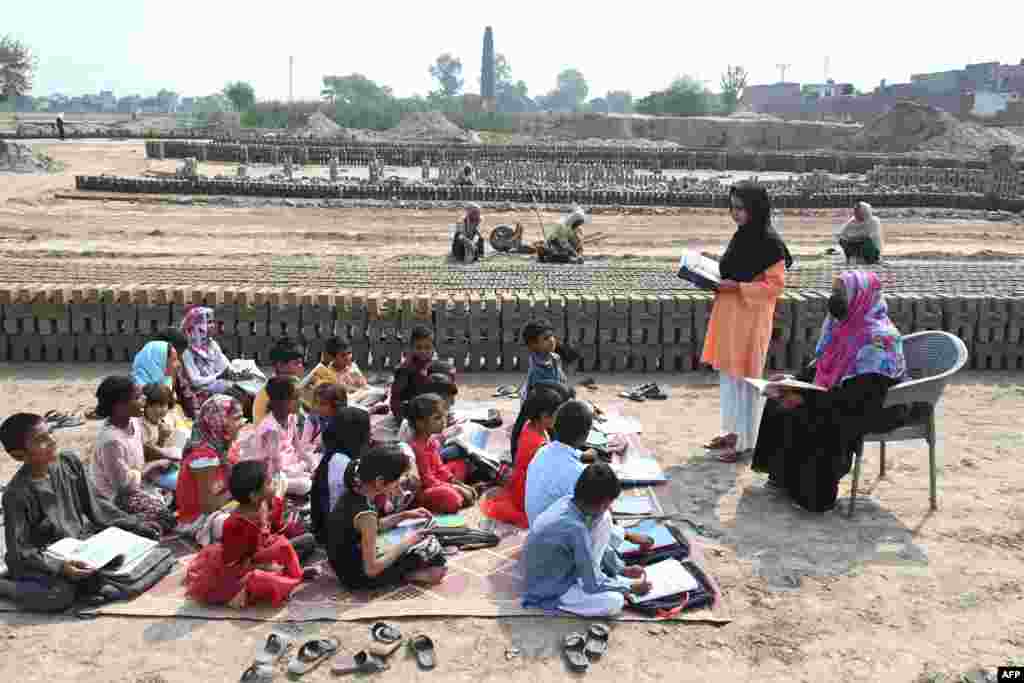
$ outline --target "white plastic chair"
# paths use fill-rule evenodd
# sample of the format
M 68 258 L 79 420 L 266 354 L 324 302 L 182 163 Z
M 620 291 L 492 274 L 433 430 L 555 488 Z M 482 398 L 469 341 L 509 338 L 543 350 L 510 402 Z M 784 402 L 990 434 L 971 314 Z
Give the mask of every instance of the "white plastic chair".
M 903 405 L 927 404 L 929 408 L 926 417 L 884 433 L 869 433 L 864 438 L 864 442 L 876 442 L 880 444 L 880 479 L 885 477 L 885 448 L 887 442 L 923 439 L 929 444 L 930 508 L 936 511 L 936 436 L 935 407 L 951 377 L 966 365 L 968 358 L 968 351 L 963 341 L 955 335 L 941 331 L 924 331 L 903 336 L 903 345 L 909 380 L 889 388 L 884 406 L 889 407 Z M 863 451 L 863 444 L 856 452 L 848 516 L 852 517 L 856 501 Z

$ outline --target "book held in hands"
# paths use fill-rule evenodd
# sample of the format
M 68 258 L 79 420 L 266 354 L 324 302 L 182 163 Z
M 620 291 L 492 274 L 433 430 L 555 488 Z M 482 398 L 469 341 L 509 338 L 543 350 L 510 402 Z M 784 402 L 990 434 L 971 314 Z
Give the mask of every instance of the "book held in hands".
M 712 291 L 717 291 L 721 278 L 718 262 L 694 250 L 684 250 L 679 263 L 678 277 L 684 279 L 705 290 Z

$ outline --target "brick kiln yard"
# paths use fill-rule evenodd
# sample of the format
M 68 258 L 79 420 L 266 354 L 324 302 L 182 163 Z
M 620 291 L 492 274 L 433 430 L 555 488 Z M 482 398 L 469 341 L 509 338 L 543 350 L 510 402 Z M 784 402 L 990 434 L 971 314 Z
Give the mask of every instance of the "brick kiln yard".
M 615 624 L 610 653 L 588 673 L 595 680 L 939 681 L 1009 662 L 1024 664 L 1024 532 L 1022 437 L 1018 424 L 1024 405 L 1020 371 L 967 371 L 956 377 L 939 406 L 939 512 L 928 514 L 927 449 L 923 443 L 892 444 L 888 477 L 877 481 L 876 447 L 868 446 L 863 485 L 870 498 L 854 517 L 802 514 L 759 490 L 761 477 L 743 466 L 708 461 L 699 447 L 718 427 L 717 382 L 704 373 L 657 375 L 671 389 L 670 401 L 625 406 L 645 424 L 645 440 L 673 470 L 674 486 L 705 530 L 707 563 L 721 585 L 732 622 L 724 627 L 690 624 Z M 289 285 L 301 287 L 330 261 L 332 277 L 357 267 L 375 278 L 365 286 L 420 294 L 423 279 L 376 280 L 414 271 L 446 271 L 447 225 L 458 218 L 457 210 L 349 210 L 264 206 L 259 208 L 54 199 L 54 193 L 71 192 L 75 173 L 137 174 L 149 168 L 172 171 L 176 163 L 145 161 L 142 142 L 41 144 L 38 148 L 67 165 L 62 175 L 0 176 L 0 282 L 124 284 L 270 286 L 270 281 L 245 282 L 246 269 L 271 275 L 285 263 Z M 235 681 L 271 628 L 262 622 L 102 617 L 92 621 L 5 613 L 0 618 L 0 681 Z M 422 674 L 403 653 L 392 660 L 393 675 L 418 680 L 441 676 L 451 680 L 561 680 L 567 677 L 557 646 L 560 636 L 583 625 L 574 619 L 414 619 L 401 622 L 404 632 L 425 630 L 438 642 L 440 670 Z M 974 267 L 1015 276 L 1024 250 L 1021 222 L 916 218 L 884 219 L 887 253 L 925 272 L 959 275 L 939 282 L 967 282 Z M 683 243 L 719 252 L 733 228 L 723 211 L 599 213 L 588 231 L 609 233 L 590 260 L 624 269 L 670 270 Z M 97 381 L 125 365 L 0 363 L 0 416 L 19 409 L 76 411 L 91 406 Z M 794 252 L 812 266 L 842 219 L 839 211 L 788 212 L 783 229 Z M 303 634 L 337 635 L 345 648 L 363 646 L 367 624 L 328 623 L 303 626 Z M 610 403 L 620 389 L 650 376 L 598 373 L 594 401 Z M 465 398 L 483 398 L 509 374 L 465 374 Z M 96 424 L 59 434 L 60 442 L 89 454 Z M 490 225 L 517 219 L 536 226 L 532 212 L 484 215 Z M 520 272 L 527 264 L 505 257 L 504 273 Z M 0 479 L 7 480 L 16 468 L 0 456 Z M 302 680 L 331 680 L 327 666 Z M 1019 289 L 1010 276 L 1000 291 Z

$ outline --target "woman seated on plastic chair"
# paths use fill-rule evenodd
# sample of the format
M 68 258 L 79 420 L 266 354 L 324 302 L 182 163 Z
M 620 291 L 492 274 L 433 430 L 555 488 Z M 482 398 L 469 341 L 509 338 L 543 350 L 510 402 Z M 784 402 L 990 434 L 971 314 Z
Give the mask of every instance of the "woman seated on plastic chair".
M 835 507 L 839 482 L 850 470 L 853 456 L 866 433 L 889 430 L 898 424 L 898 418 L 882 409 L 888 390 L 904 378 L 906 370 L 901 334 L 890 319 L 878 276 L 874 272 L 850 271 L 837 278 L 828 305 L 829 312 L 815 351 L 815 361 L 796 378 L 823 387 L 828 391 L 794 390 L 769 387 L 768 394 L 771 399 L 765 407 L 751 469 L 770 475 L 766 489 L 788 494 L 797 505 L 809 511 L 824 512 Z M 772 381 L 786 376 L 778 375 Z

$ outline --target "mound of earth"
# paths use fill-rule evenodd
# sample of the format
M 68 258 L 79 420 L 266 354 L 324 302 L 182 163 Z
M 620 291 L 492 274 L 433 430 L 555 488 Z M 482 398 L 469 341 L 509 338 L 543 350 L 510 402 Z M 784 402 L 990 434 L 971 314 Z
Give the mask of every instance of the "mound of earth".
M 36 173 L 52 173 L 61 171 L 64 167 L 61 163 L 46 155 L 34 151 L 30 145 L 23 143 L 11 141 L 0 140 L 0 172 L 21 173 L 27 174 Z
M 315 137 L 328 138 L 337 137 L 342 133 L 344 129 L 321 112 L 317 111 L 310 115 L 307 120 L 306 127 L 301 131 L 307 133 Z
M 1009 130 L 986 126 L 970 122 L 961 121 L 946 111 L 930 105 L 908 100 L 899 102 L 886 113 L 876 118 L 860 132 L 839 144 L 841 148 L 858 151 L 898 153 L 921 151 L 961 156 L 986 157 L 992 148 L 999 145 L 1012 145 L 1019 152 L 1024 151 L 1024 137 Z
M 415 112 L 404 115 L 398 125 L 386 132 L 395 139 L 465 142 L 472 142 L 475 136 L 471 133 L 463 130 L 449 120 L 440 112 L 434 111 L 430 112 Z

